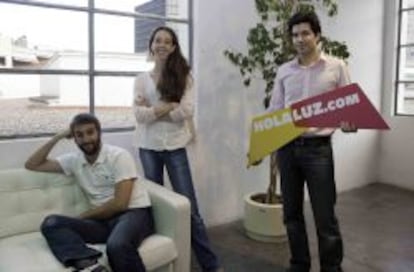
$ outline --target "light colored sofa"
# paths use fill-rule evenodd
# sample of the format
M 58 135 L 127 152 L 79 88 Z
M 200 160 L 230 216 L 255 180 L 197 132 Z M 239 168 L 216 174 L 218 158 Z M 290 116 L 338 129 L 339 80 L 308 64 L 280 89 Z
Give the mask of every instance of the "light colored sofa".
M 43 219 L 50 214 L 57 214 L 76 215 L 87 208 L 87 202 L 81 190 L 73 179 L 60 174 L 54 174 L 34 172 L 23 169 L 12 169 L 8 170 L 0 170 L 0 272 L 49 272 L 70 271 L 59 263 L 51 253 L 46 242 L 39 231 L 39 227 Z M 156 233 L 146 239 L 138 249 L 148 270 L 160 272 L 189 272 L 190 268 L 190 204 L 186 198 L 150 181 L 144 181 L 143 184 L 148 190 L 152 201 Z M 105 256 L 100 262 L 106 262 Z M 102 250 L 105 245 L 98 245 Z

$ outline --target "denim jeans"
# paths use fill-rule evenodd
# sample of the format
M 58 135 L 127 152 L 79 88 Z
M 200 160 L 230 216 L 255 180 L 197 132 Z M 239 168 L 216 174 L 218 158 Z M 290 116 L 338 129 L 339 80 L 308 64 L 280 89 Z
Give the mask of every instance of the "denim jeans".
M 338 223 L 335 215 L 336 191 L 334 177 L 334 170 L 332 149 L 329 137 L 313 138 L 315 139 L 300 138 L 286 145 L 278 151 L 278 160 L 281 176 L 281 186 L 283 198 L 284 220 L 287 230 L 291 255 L 291 271 L 304 272 L 310 271 L 311 260 L 310 255 L 303 211 L 304 191 L 304 187 L 305 181 L 307 186 L 317 232 L 319 251 L 319 255 L 322 272 L 336 272 L 341 271 L 341 264 L 343 257 L 343 245 Z
M 146 178 L 155 182 L 163 186 L 164 181 L 163 176 L 164 172 L 163 170 L 166 166 L 173 190 L 178 193 L 187 197 L 191 204 L 191 231 L 192 235 L 191 240 L 193 250 L 198 261 L 204 272 L 205 271 L 215 271 L 219 266 L 219 262 L 217 257 L 211 248 L 203 221 L 199 213 L 197 202 L 192 180 L 190 168 L 185 148 L 169 151 L 156 151 L 140 148 L 139 150 L 139 154 L 143 169 Z
M 87 246 L 86 243 L 94 244 L 99 243 L 106 243 L 106 251 L 111 269 L 115 272 L 123 272 L 128 271 L 145 272 L 146 270 L 137 249 L 141 242 L 148 236 L 153 233 L 153 221 L 151 208 L 134 208 L 121 213 L 107 220 L 98 220 L 82 219 L 58 215 L 50 215 L 45 218 L 41 226 L 41 231 L 55 257 L 65 266 L 75 266 L 77 261 L 87 259 L 98 259 L 103 253 Z

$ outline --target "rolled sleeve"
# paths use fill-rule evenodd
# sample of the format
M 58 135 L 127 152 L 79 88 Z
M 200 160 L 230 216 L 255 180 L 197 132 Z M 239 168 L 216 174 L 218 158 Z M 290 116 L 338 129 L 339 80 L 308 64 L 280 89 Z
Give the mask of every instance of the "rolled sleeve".
M 124 151 L 119 153 L 115 161 L 114 168 L 114 175 L 115 183 L 122 182 L 120 181 L 131 179 L 135 179 L 138 177 L 135 162 L 133 158 L 127 151 Z
M 64 174 L 68 176 L 73 175 L 73 171 L 75 159 L 76 155 L 71 153 L 66 153 L 68 154 L 64 154 L 57 157 L 56 160 L 58 162 L 62 169 L 64 173 Z
M 266 111 L 267 112 L 272 112 L 277 110 L 282 109 L 285 107 L 285 101 L 284 97 L 285 93 L 284 90 L 283 83 L 280 76 L 281 72 L 279 71 L 276 77 L 273 90 L 272 91 L 271 98 L 269 106 Z
M 339 74 L 338 87 L 341 87 L 350 84 L 351 82 L 350 75 L 347 66 L 343 60 L 340 60 L 339 69 Z

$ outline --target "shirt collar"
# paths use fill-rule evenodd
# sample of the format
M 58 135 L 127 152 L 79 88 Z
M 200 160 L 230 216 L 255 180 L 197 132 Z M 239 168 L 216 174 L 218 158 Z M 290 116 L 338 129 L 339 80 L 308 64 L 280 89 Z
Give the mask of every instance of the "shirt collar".
M 321 53 L 320 51 L 319 58 L 316 62 L 309 66 L 307 67 L 311 67 L 321 62 L 326 62 L 327 60 L 327 55 L 322 51 Z M 303 66 L 299 64 L 299 58 L 296 56 L 293 61 L 293 65 L 295 65 L 297 67 L 301 67 Z

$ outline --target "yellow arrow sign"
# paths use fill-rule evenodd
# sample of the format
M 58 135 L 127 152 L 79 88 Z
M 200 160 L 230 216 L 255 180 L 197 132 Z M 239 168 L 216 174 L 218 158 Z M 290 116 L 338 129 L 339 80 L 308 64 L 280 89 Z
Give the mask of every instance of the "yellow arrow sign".
M 291 112 L 291 108 L 286 108 L 281 110 L 280 110 L 255 117 L 252 121 L 249 152 L 248 155 L 248 166 L 262 159 L 266 156 L 273 152 L 300 135 L 307 129 L 303 127 L 296 127 L 293 122 Z

